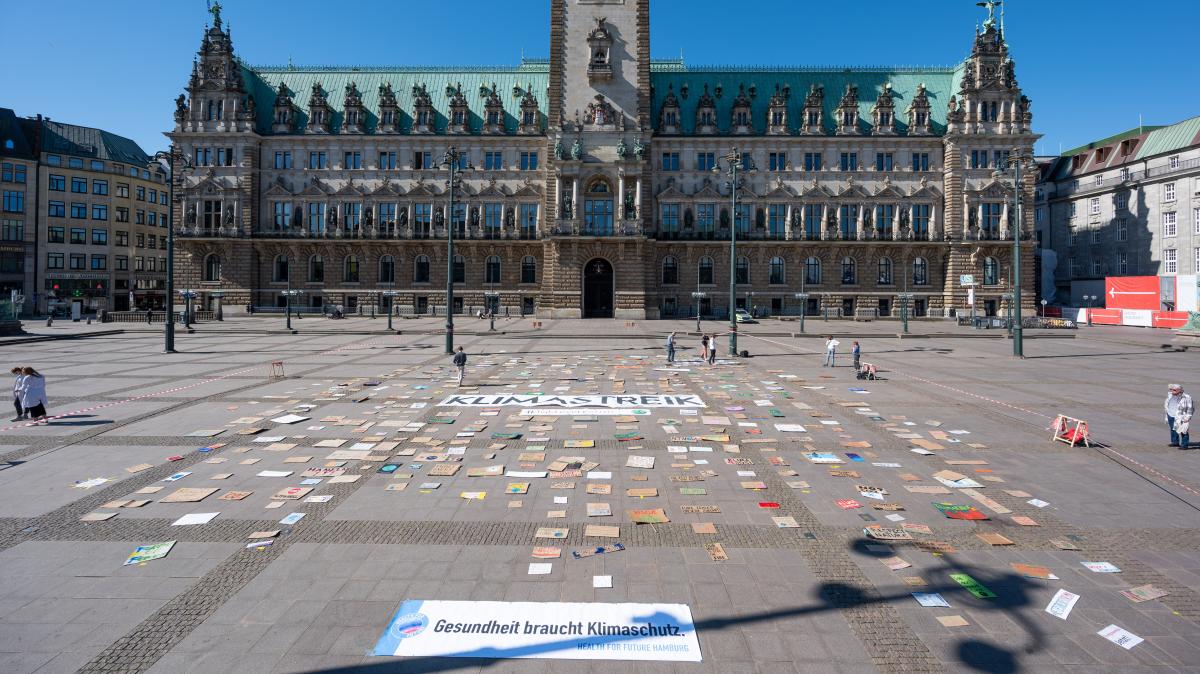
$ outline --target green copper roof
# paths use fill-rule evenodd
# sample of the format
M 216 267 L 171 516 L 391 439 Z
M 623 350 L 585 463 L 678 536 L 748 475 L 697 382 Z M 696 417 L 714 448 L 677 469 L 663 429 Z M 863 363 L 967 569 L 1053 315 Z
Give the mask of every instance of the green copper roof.
M 341 129 L 346 86 L 355 82 L 367 112 L 367 129 L 373 131 L 378 121 L 380 85 L 390 84 L 400 109 L 402 130 L 408 131 L 412 124 L 413 86 L 425 85 L 437 114 L 436 127 L 442 132 L 447 124 L 450 98 L 446 91 L 460 84 L 471 114 L 470 127 L 477 132 L 481 128 L 487 93 L 495 85 L 505 108 L 505 125 L 509 132 L 516 132 L 523 93 L 528 87 L 539 102 L 540 122 L 544 127 L 548 81 L 548 61 L 527 61 L 516 67 L 290 67 L 260 67 L 243 65 L 243 76 L 248 90 L 254 97 L 257 108 L 259 131 L 270 132 L 277 87 L 282 81 L 292 93 L 293 102 L 298 106 L 300 131 L 307 124 L 312 87 L 319 82 L 333 111 L 333 129 Z
M 1200 115 L 1172 125 L 1160 128 L 1150 133 L 1137 154 L 1136 159 L 1141 159 L 1182 149 L 1200 142 Z
M 1143 126 L 1132 128 L 1126 131 L 1098 140 L 1090 142 L 1087 144 L 1062 152 L 1061 156 L 1067 157 L 1082 153 L 1096 148 L 1101 147 L 1120 141 L 1136 137 L 1148 132 L 1161 128 L 1161 126 Z
M 150 162 L 150 157 L 133 140 L 98 129 L 44 120 L 40 147 L 43 152 L 104 160 L 108 160 L 143 166 Z
M 738 94 L 740 86 L 744 86 L 749 96 L 752 86 L 755 94 L 750 103 L 756 133 L 765 131 L 768 106 L 776 88 L 791 87 L 787 105 L 789 125 L 793 129 L 799 127 L 805 100 L 812 84 L 822 85 L 824 89 L 823 107 L 826 132 L 832 132 L 836 111 L 848 83 L 858 86 L 860 130 L 869 131 L 872 119 L 871 110 L 885 84 L 891 84 L 896 116 L 896 129 L 903 134 L 907 127 L 907 117 L 904 113 L 920 83 L 924 83 L 929 101 L 934 133 L 944 133 L 949 98 L 960 89 L 962 67 L 929 68 L 743 67 L 708 66 L 692 67 L 679 63 L 676 68 L 651 67 L 653 124 L 657 129 L 662 101 L 671 88 L 679 101 L 683 133 L 691 133 L 695 126 L 697 102 L 703 94 L 705 85 L 715 99 L 718 127 L 725 130 L 730 122 L 732 105 Z M 716 98 L 716 87 L 723 89 L 720 98 Z M 687 89 L 686 99 L 682 94 L 685 85 Z

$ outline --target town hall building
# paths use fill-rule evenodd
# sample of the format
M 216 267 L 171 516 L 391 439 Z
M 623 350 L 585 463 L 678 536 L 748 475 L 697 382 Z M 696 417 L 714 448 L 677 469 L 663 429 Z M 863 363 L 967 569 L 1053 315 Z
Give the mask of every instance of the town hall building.
M 736 306 L 774 315 L 894 316 L 903 297 L 912 315 L 944 316 L 971 310 L 963 275 L 971 275 L 979 313 L 1003 313 L 1011 300 L 1014 236 L 1020 240 L 1022 306 L 1033 307 L 1033 169 L 1021 176 L 1022 217 L 1017 223 L 1011 160 L 1032 155 L 1031 105 L 1020 89 L 995 4 L 971 37 L 969 57 L 947 68 L 701 67 L 650 58 L 649 0 L 551 0 L 549 58 L 499 68 L 261 67 L 240 62 L 217 5 L 177 107 L 173 132 L 178 288 L 197 291 L 197 303 L 282 307 L 287 289 L 300 291 L 293 304 L 395 307 L 401 313 L 444 313 L 448 275 L 453 279 L 455 312 L 485 308 L 540 316 L 643 318 L 728 315 L 730 274 L 737 280 Z M 447 150 L 455 149 L 453 196 Z M 454 238 L 454 256 L 448 260 L 447 237 Z

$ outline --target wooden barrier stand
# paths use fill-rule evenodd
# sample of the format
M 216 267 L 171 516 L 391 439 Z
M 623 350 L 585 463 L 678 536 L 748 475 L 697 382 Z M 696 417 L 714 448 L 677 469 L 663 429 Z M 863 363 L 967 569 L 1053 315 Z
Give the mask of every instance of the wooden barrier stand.
M 1059 414 L 1056 418 L 1052 428 L 1052 441 L 1060 441 L 1075 446 L 1081 442 L 1085 447 L 1090 447 L 1090 437 L 1086 421 Z
M 271 368 L 268 380 L 273 381 L 283 379 L 286 377 L 284 372 L 283 361 L 273 361 L 271 364 Z

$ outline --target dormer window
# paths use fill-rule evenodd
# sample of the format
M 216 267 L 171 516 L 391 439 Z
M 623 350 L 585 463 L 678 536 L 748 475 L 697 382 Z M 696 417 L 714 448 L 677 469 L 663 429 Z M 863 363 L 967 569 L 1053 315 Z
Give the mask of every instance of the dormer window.
M 539 109 L 538 102 L 533 93 L 531 83 L 527 83 L 523 93 L 520 105 L 521 113 L 520 117 L 521 121 L 518 128 L 518 134 L 537 134 L 541 132 L 538 116 Z M 514 87 L 514 95 L 522 92 L 518 87 Z
M 425 84 L 413 85 L 411 92 L 414 101 L 413 116 L 413 124 L 411 132 L 417 134 L 430 134 L 435 132 L 434 124 L 435 120 L 431 98 Z
M 930 121 L 930 105 L 924 83 L 919 83 L 915 93 L 906 110 L 908 117 L 907 135 L 928 135 L 932 133 Z
M 464 134 L 470 131 L 468 124 L 468 107 L 466 98 L 462 91 L 461 83 L 453 87 L 447 87 L 446 92 L 450 99 L 450 106 L 449 124 L 447 129 L 447 133 L 458 134 Z
M 813 82 L 805 99 L 803 115 L 804 124 L 800 132 L 807 135 L 818 135 L 823 133 L 823 87 Z
M 787 102 L 790 97 L 790 87 L 781 87 L 776 83 L 775 91 L 770 100 L 767 119 L 768 125 L 767 134 L 781 135 L 788 133 Z
M 923 112 L 917 112 L 914 116 L 914 121 L 915 125 L 919 126 L 923 126 L 927 125 L 928 121 L 928 117 L 927 113 Z
M 807 125 L 820 125 L 821 121 L 821 112 L 814 110 L 809 112 L 807 118 Z
M 711 126 L 715 125 L 715 112 L 711 109 L 708 109 L 700 111 L 699 115 L 698 124 L 705 126 Z
M 749 134 L 754 132 L 751 114 L 751 99 L 745 89 L 744 85 L 739 85 L 739 92 L 732 105 L 731 120 L 731 133 L 738 134 Z
M 223 100 L 211 100 L 207 102 L 206 111 L 206 119 L 210 121 L 217 121 L 223 119 Z
M 713 97 L 709 92 L 707 83 L 704 90 L 697 103 L 695 133 L 700 134 L 715 134 L 717 131 L 715 101 Z

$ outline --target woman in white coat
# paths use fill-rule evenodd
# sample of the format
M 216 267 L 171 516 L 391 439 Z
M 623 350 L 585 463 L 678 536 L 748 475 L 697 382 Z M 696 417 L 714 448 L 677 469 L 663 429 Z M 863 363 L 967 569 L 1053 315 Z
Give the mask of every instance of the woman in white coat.
M 25 367 L 19 388 L 22 407 L 27 411 L 31 419 L 38 423 L 48 424 L 46 406 L 48 404 L 44 377 L 32 367 Z
M 13 389 L 13 403 L 17 416 L 11 421 L 17 421 L 22 420 L 25 416 L 25 411 L 22 404 L 20 391 L 21 381 L 24 375 L 23 367 L 13 367 L 10 373 L 14 376 Z

